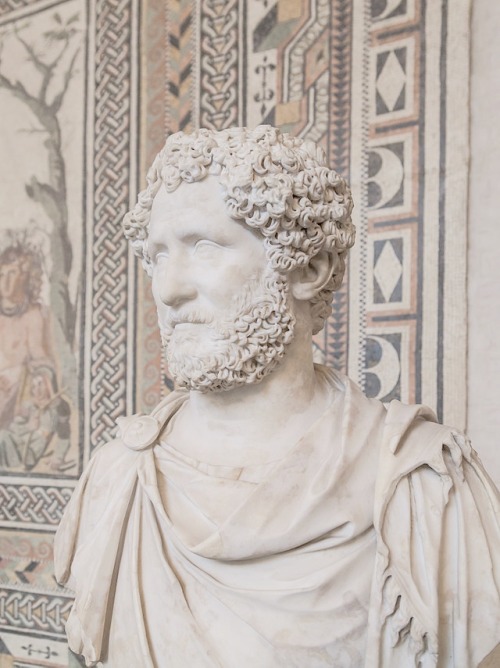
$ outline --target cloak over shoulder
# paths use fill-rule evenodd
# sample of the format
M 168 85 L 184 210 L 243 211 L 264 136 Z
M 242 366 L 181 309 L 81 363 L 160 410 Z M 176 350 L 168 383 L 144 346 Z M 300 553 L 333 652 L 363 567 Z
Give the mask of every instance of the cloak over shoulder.
M 326 667 L 476 666 L 500 641 L 500 498 L 467 440 L 459 433 L 436 424 L 430 409 L 393 402 L 387 411 L 380 402 L 367 399 L 352 382 L 321 368 L 319 372 L 331 391 L 331 405 L 282 459 L 262 467 L 238 468 L 208 465 L 186 457 L 168 444 L 168 423 L 188 397 L 183 393 L 173 393 L 149 416 L 127 418 L 117 439 L 97 450 L 81 479 L 56 535 L 56 578 L 75 591 L 75 601 L 67 626 L 70 647 L 92 666 L 99 660 L 114 668 L 221 667 L 225 668 Z

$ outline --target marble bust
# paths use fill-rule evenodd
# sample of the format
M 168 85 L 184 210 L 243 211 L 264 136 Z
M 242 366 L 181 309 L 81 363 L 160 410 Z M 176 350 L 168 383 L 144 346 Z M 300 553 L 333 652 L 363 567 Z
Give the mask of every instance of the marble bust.
M 311 340 L 329 314 L 332 294 L 342 282 L 347 252 L 354 242 L 351 194 L 345 181 L 327 166 L 320 147 L 263 126 L 171 135 L 148 172 L 148 184 L 124 222 L 125 233 L 150 276 L 168 368 L 178 387 L 150 414 L 120 418 L 117 439 L 97 449 L 67 509 L 56 538 L 56 577 L 75 591 L 75 602 L 66 628 L 70 647 L 91 665 L 142 668 L 192 667 L 267 668 L 479 666 L 500 641 L 500 499 L 465 436 L 437 423 L 429 408 L 368 400 L 349 379 L 313 363 Z

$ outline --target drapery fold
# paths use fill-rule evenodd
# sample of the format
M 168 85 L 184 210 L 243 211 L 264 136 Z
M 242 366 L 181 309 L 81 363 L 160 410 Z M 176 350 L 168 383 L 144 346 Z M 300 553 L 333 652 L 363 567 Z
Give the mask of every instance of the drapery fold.
M 186 399 L 186 394 L 171 394 L 152 415 L 158 426 L 158 439 L 141 449 L 123 446 L 125 435 L 97 451 L 65 516 L 57 538 L 57 577 L 76 591 L 75 605 L 67 625 L 72 650 L 84 654 L 89 666 L 99 658 L 109 665 L 172 666 L 320 666 L 452 666 L 457 657 L 463 657 L 466 665 L 475 665 L 498 643 L 500 614 L 498 559 L 499 552 L 498 499 L 464 437 L 434 423 L 429 409 L 392 403 L 387 412 L 380 402 L 366 399 L 353 383 L 319 367 L 318 378 L 330 386 L 330 407 L 282 459 L 245 475 L 228 467 L 208 467 L 177 452 L 168 441 L 167 424 Z M 477 572 L 469 564 L 482 564 Z

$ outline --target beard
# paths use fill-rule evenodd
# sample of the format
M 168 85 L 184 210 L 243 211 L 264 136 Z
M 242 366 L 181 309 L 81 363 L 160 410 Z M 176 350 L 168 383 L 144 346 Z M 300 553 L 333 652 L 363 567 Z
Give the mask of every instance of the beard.
M 185 313 L 181 312 L 167 325 L 159 325 L 169 373 L 179 388 L 204 392 L 215 391 L 225 391 L 248 384 L 257 383 L 274 370 L 284 358 L 286 347 L 293 339 L 295 320 L 289 297 L 287 280 L 280 274 L 268 268 L 259 279 L 249 281 L 240 294 L 233 299 L 228 313 L 218 319 L 208 314 L 186 309 Z M 174 327 L 178 322 L 194 324 L 186 327 Z

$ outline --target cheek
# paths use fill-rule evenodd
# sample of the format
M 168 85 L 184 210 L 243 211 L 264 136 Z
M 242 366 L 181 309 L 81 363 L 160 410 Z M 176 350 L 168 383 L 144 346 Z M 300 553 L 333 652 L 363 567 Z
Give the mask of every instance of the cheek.
M 253 263 L 248 263 L 248 257 L 245 262 L 242 258 L 242 265 L 235 264 L 229 267 L 221 268 L 212 271 L 206 274 L 203 288 L 206 296 L 223 304 L 230 304 L 233 298 L 243 291 L 248 284 L 260 278 L 262 274 L 265 270 L 265 266 L 253 266 Z
M 168 309 L 161 299 L 158 292 L 158 282 L 153 279 L 151 286 L 151 290 L 154 302 L 156 306 L 158 318 L 158 323 L 160 327 L 164 327 L 166 322 L 166 315 Z
M 155 303 L 158 310 L 159 312 L 162 305 L 161 301 L 159 297 L 158 288 L 158 280 L 153 277 L 152 279 L 151 286 L 151 292 Z

